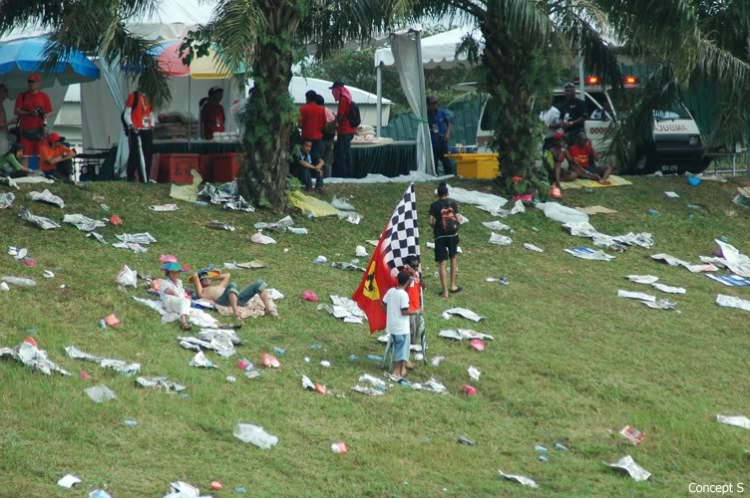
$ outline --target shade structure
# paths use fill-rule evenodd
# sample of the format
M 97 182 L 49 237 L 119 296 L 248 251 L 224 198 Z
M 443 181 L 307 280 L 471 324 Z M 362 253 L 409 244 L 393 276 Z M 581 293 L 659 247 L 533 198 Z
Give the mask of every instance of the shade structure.
M 73 51 L 53 67 L 44 67 L 44 52 L 49 40 L 45 37 L 35 37 L 9 41 L 0 44 L 0 79 L 10 88 L 26 88 L 28 75 L 32 73 L 39 73 L 42 77 L 42 87 L 50 87 L 56 82 L 64 86 L 72 84 L 89 82 L 99 79 L 100 73 L 96 65 L 81 52 Z
M 200 58 L 194 58 L 189 66 L 183 63 L 183 55 L 180 54 L 180 48 L 183 40 L 168 40 L 158 44 L 153 50 L 161 68 L 169 77 L 185 77 L 189 76 L 194 79 L 212 80 L 221 79 L 228 79 L 233 76 L 231 72 L 223 66 L 217 53 L 214 49 L 210 49 L 208 55 Z M 239 72 L 243 72 L 245 68 L 240 68 Z
M 439 68 L 448 69 L 461 65 L 469 65 L 467 53 L 462 53 L 456 56 L 456 51 L 465 36 L 471 36 L 479 45 L 482 51 L 484 46 L 482 35 L 478 30 L 470 28 L 457 28 L 439 34 L 426 37 L 421 40 L 421 49 L 424 68 L 429 69 Z M 392 49 L 389 47 L 378 49 L 375 54 L 375 66 L 391 66 L 396 65 Z

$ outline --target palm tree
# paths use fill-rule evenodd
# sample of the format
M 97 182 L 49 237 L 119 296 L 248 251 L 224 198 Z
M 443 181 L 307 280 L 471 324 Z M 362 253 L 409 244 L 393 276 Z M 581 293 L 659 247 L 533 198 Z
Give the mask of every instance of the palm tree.
M 246 131 L 243 141 L 247 159 L 243 165 L 239 183 L 240 191 L 258 204 L 282 208 L 286 205 L 285 193 L 289 161 L 289 141 L 296 119 L 296 110 L 288 92 L 292 66 L 298 51 L 308 42 L 315 41 L 318 55 L 327 56 L 347 41 L 368 39 L 372 33 L 387 30 L 407 4 L 408 0 L 216 0 L 211 22 L 192 33 L 184 45 L 187 59 L 202 55 L 209 44 L 217 45 L 227 68 L 235 72 L 241 67 L 247 67 L 255 82 L 254 90 L 243 115 Z M 49 61 L 53 62 L 72 48 L 99 55 L 111 63 L 120 64 L 133 77 L 137 77 L 157 106 L 167 103 L 170 97 L 165 76 L 149 50 L 153 44 L 129 31 L 125 21 L 154 9 L 160 0 L 6 0 L 0 18 L 0 35 L 16 28 L 37 25 L 50 31 Z

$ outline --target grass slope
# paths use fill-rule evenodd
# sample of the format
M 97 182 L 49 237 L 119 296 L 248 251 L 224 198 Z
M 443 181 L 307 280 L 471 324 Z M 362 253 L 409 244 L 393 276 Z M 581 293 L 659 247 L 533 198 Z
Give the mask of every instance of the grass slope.
M 748 476 L 744 450 L 750 446 L 750 432 L 716 423 L 716 413 L 749 415 L 750 395 L 744 388 L 750 343 L 748 313 L 714 305 L 717 292 L 750 298 L 748 289 L 729 289 L 704 277 L 654 262 L 647 256 L 661 251 L 695 262 L 714 251 L 714 238 L 724 235 L 744 253 L 750 253 L 747 230 L 750 213 L 730 203 L 736 185 L 705 182 L 693 190 L 681 178 L 635 179 L 632 187 L 566 192 L 566 205 L 604 205 L 620 212 L 591 218 L 602 233 L 653 232 L 657 243 L 653 251 L 633 248 L 609 263 L 578 260 L 561 250 L 589 242 L 572 237 L 538 210 L 504 220 L 515 229 L 511 248 L 488 245 L 489 231 L 480 224 L 493 218 L 469 206 L 461 210 L 471 220 L 461 232 L 460 283 L 466 290 L 446 302 L 439 298 L 431 251 L 424 250 L 429 354 L 447 357 L 439 367 L 421 366 L 411 375 L 417 381 L 434 376 L 446 384 L 451 394 L 440 396 L 392 387 L 386 396 L 371 399 L 349 391 L 361 373 L 383 374 L 365 355 L 383 351 L 364 326 L 343 324 L 299 298 L 303 289 L 312 289 L 326 301 L 329 294 L 350 295 L 360 276 L 311 263 L 321 253 L 331 261 L 350 261 L 356 245 L 378 236 L 405 185 L 337 186 L 328 190 L 349 199 L 365 217 L 359 227 L 332 219 L 309 220 L 295 214 L 298 225 L 310 228 L 311 235 L 273 234 L 277 245 L 259 246 L 248 242 L 254 222 L 279 219 L 272 213 L 238 214 L 182 203 L 177 213 L 152 213 L 145 207 L 170 201 L 166 186 L 110 183 L 50 188 L 67 202 L 64 212 L 103 217 L 93 196 L 99 194 L 126 225 L 98 230 L 111 242 L 116 234 L 148 231 L 158 240 L 144 256 L 100 245 L 72 227 L 44 232 L 17 219 L 19 207 L 30 204 L 24 186 L 11 210 L 0 211 L 0 274 L 33 277 L 40 285 L 0 294 L 0 346 L 15 346 L 35 327 L 37 340 L 53 359 L 76 374 L 71 378 L 45 377 L 10 361 L 0 363 L 0 496 L 85 496 L 95 486 L 106 486 L 114 497 L 163 496 L 172 480 L 187 480 L 207 492 L 210 481 L 223 481 L 228 496 L 236 486 L 246 486 L 250 495 L 417 496 L 539 495 L 553 493 L 575 496 L 685 495 L 689 483 L 735 483 Z M 131 298 L 144 290 L 119 290 L 113 279 L 123 265 L 157 276 L 159 254 L 175 254 L 195 267 L 261 258 L 271 264 L 266 270 L 234 272 L 233 280 L 243 285 L 259 276 L 288 296 L 280 304 L 281 319 L 249 320 L 241 331 L 241 354 L 259 363 L 260 352 L 285 347 L 281 370 L 267 371 L 257 380 L 241 378 L 235 364 L 210 355 L 222 368 L 210 371 L 187 367 L 192 354 L 176 345 L 177 325 L 160 325 L 157 315 Z M 143 375 L 165 375 L 188 386 L 189 399 L 133 387 L 133 380 L 66 357 L 62 349 L 70 344 L 97 355 L 142 363 Z M 688 294 L 674 297 L 680 313 L 651 310 L 636 302 L 615 297 L 618 289 L 652 291 L 623 279 L 630 274 L 656 274 L 667 284 L 687 287 Z M 435 337 L 441 328 L 471 327 L 496 337 L 482 354 Z M 259 424 L 281 439 L 269 452 L 239 442 L 231 433 L 238 421 Z M 654 478 L 638 484 L 602 465 L 630 453 Z M 449 306 L 464 306 L 488 317 L 481 325 L 439 316 Z M 91 402 L 82 391 L 94 383 L 104 383 L 118 394 L 115 401 L 100 405 Z M 430 240 L 426 219 L 434 185 L 417 185 L 423 241 Z M 9 245 L 28 247 L 40 266 L 28 269 L 4 254 Z M 482 371 L 476 398 L 458 394 L 471 364 Z M 616 434 L 627 423 L 647 433 L 647 440 L 635 449 Z M 541 486 L 537 491 L 499 479 L 497 469 L 532 477 Z M 345 397 L 323 396 L 301 390 L 303 373 Z M 71 492 L 54 485 L 67 472 L 81 476 L 84 484 Z M 98 320 L 114 312 L 125 322 L 121 329 L 99 330 Z M 32 212 L 61 221 L 61 209 L 34 203 Z M 212 219 L 236 225 L 238 232 L 216 232 L 202 226 Z M 351 449 L 347 456 L 331 454 L 329 444 L 343 439 Z M 550 464 L 536 461 L 535 444 L 550 446 Z M 507 288 L 485 282 L 485 277 L 505 275 L 511 280 Z M 476 448 L 455 443 L 462 434 L 480 442 Z M 523 250 L 524 241 L 544 247 L 544 255 Z M 552 450 L 552 443 L 559 440 L 571 447 L 567 453 Z M 93 382 L 78 379 L 81 368 L 92 372 Z M 482 184 L 456 181 L 457 186 L 486 189 Z M 51 281 L 41 277 L 44 268 L 57 273 Z M 680 199 L 667 199 L 664 190 L 677 190 Z M 135 429 L 122 425 L 129 417 L 139 422 Z M 236 385 L 225 382 L 226 375 L 239 376 Z M 333 363 L 329 370 L 318 365 L 323 358 Z M 645 214 L 650 207 L 662 213 L 656 217 Z M 688 209 L 687 203 L 703 205 L 702 210 Z

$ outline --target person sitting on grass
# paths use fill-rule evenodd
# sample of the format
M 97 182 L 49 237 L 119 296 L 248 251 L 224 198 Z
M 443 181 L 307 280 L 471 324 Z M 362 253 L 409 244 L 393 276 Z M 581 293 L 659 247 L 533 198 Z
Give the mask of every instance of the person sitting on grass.
M 188 321 L 191 307 L 191 299 L 186 295 L 181 280 L 179 280 L 179 274 L 188 271 L 188 268 L 175 261 L 162 264 L 161 268 L 165 273 L 166 278 L 159 281 L 159 295 L 166 311 L 172 313 L 179 314 L 182 330 L 187 331 L 193 329 Z
M 230 307 L 237 318 L 242 320 L 242 315 L 239 307 L 244 307 L 255 295 L 259 295 L 265 309 L 264 314 L 269 315 L 274 314 L 275 310 L 269 300 L 266 283 L 260 278 L 240 291 L 236 284 L 230 282 L 231 275 L 229 273 L 217 274 L 208 270 L 201 270 L 189 279 L 195 287 L 197 296 L 201 299 L 209 300 L 220 306 Z
M 73 159 L 77 154 L 75 150 L 70 148 L 64 142 L 65 138 L 54 132 L 45 137 L 42 142 L 39 149 L 39 154 L 41 162 L 41 169 L 46 177 L 69 183 L 71 175 L 73 171 Z
M 19 162 L 23 157 L 23 147 L 17 143 L 12 143 L 7 152 L 0 157 L 0 176 L 3 177 L 18 178 L 33 174 L 33 171 L 24 166 Z
M 608 179 L 612 172 L 611 166 L 597 166 L 597 162 L 601 160 L 600 156 L 593 146 L 590 140 L 583 131 L 576 136 L 576 141 L 569 149 L 570 156 L 575 160 L 572 164 L 575 171 L 578 177 L 597 181 L 601 184 L 605 185 L 609 183 Z
M 409 317 L 421 313 L 417 311 L 409 311 L 409 296 L 406 289 L 411 283 L 412 279 L 406 271 L 400 271 L 397 277 L 398 286 L 389 289 L 383 299 L 383 305 L 386 311 L 387 320 L 386 327 L 386 332 L 390 335 L 393 352 L 394 369 L 392 375 L 399 380 L 407 376 L 407 365 L 410 354 L 410 321 Z
M 320 194 L 324 194 L 323 186 L 324 182 L 323 179 L 324 175 L 323 171 L 324 161 L 317 157 L 311 156 L 312 145 L 312 141 L 308 140 L 304 140 L 300 152 L 300 156 L 296 165 L 298 178 L 305 188 L 305 191 L 309 192 L 313 190 L 312 179 L 315 178 L 316 182 L 315 187 Z
M 565 140 L 565 133 L 559 132 L 554 135 L 553 142 L 550 148 L 545 152 L 544 159 L 545 166 L 548 172 L 549 181 L 552 186 L 550 190 L 550 198 L 559 199 L 562 197 L 561 190 L 561 182 L 570 182 L 575 181 L 578 176 L 572 169 L 575 163 L 575 159 L 569 153 Z M 563 169 L 563 164 L 566 160 L 569 166 L 568 169 Z

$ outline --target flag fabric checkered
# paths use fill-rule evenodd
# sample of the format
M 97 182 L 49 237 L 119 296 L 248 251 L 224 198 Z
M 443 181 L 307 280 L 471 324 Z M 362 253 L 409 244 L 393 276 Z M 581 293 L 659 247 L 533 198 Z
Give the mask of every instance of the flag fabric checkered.
M 418 222 L 417 217 L 416 196 L 414 184 L 411 184 L 397 206 L 385 231 L 381 240 L 381 250 L 384 260 L 394 277 L 398 274 L 398 270 L 405 265 L 404 260 L 409 255 L 420 256 Z

